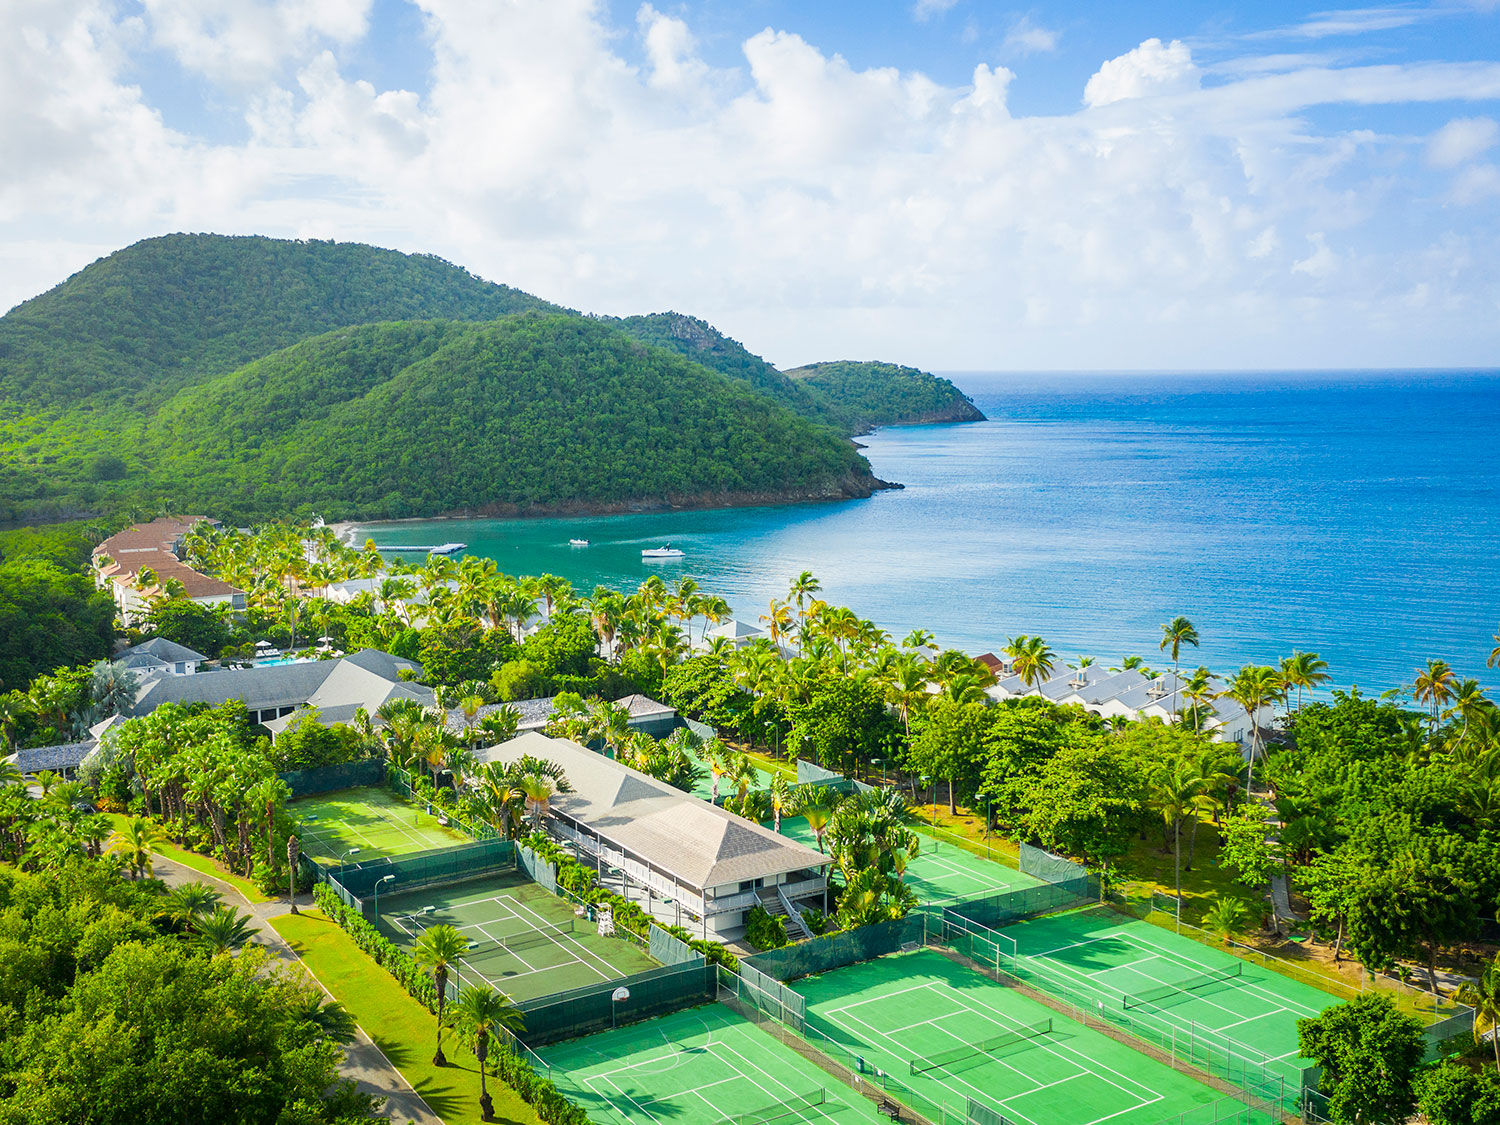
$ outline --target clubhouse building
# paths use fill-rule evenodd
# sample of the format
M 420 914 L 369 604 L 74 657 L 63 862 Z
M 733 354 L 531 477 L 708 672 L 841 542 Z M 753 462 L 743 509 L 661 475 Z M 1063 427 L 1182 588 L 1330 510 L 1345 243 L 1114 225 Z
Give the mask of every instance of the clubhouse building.
M 546 828 L 553 837 L 570 845 L 581 861 L 594 865 L 603 881 L 661 921 L 698 930 L 707 939 L 734 940 L 744 935 L 748 914 L 755 906 L 799 919 L 802 908 L 826 909 L 828 856 L 572 742 L 531 732 L 479 751 L 480 761 L 510 764 L 527 755 L 558 764 L 573 790 L 553 797 L 548 803 Z

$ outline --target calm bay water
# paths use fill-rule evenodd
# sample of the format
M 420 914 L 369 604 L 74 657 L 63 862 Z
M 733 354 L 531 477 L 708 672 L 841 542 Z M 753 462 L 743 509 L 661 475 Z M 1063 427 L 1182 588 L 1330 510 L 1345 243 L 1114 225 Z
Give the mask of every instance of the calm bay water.
M 987 423 L 886 429 L 862 440 L 877 476 L 906 484 L 905 490 L 842 503 L 566 519 L 433 521 L 362 527 L 382 544 L 463 541 L 511 574 L 557 573 L 587 591 L 597 584 L 630 589 L 648 574 L 691 575 L 754 620 L 803 568 L 821 578 L 828 598 L 876 621 L 899 638 L 918 626 L 971 653 L 998 648 L 1014 633 L 1040 634 L 1062 655 L 1092 654 L 1107 665 L 1132 652 L 1161 667 L 1159 624 L 1180 612 L 1196 622 L 1204 643 L 1182 659 L 1224 670 L 1247 661 L 1271 662 L 1299 647 L 1328 659 L 1336 683 L 1375 691 L 1411 681 L 1420 662 L 1438 656 L 1491 685 L 1500 675 L 1484 666 L 1500 616 L 1500 373 L 1477 374 L 1145 376 L 953 375 L 991 420 Z M 639 551 L 668 541 L 688 552 L 683 561 L 644 563 Z

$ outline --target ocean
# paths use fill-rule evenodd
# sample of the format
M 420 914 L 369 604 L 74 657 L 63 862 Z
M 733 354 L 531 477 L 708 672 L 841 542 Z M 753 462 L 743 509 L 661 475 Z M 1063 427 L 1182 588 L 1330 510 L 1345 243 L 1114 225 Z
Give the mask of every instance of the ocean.
M 527 520 L 451 520 L 369 525 L 358 530 L 384 544 L 462 541 L 512 574 L 557 573 L 585 592 L 600 584 L 628 590 L 654 572 L 669 580 L 686 573 L 752 620 L 805 568 L 822 580 L 825 597 L 875 621 L 898 639 L 919 626 L 971 653 L 996 650 L 1017 633 L 1041 635 L 1067 661 L 1088 653 L 1107 666 L 1132 653 L 1161 668 L 1160 623 L 1181 613 L 1196 623 L 1202 643 L 1181 658 L 1223 673 L 1247 662 L 1272 663 L 1295 650 L 1318 652 L 1329 663 L 1334 685 L 1373 693 L 1410 682 L 1427 658 L 1445 658 L 1462 674 L 1500 688 L 1500 673 L 1484 666 L 1500 616 L 1500 373 L 1095 375 L 951 373 L 990 420 L 981 424 L 888 428 L 861 439 L 876 475 L 907 486 L 866 500 L 723 510 Z M 640 549 L 669 542 L 687 552 L 682 561 L 642 562 Z

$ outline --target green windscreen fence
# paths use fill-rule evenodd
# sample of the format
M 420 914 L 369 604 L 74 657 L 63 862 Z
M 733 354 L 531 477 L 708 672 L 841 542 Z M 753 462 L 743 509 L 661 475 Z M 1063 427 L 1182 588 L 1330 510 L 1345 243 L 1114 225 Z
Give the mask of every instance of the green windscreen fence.
M 673 965 L 687 963 L 703 957 L 687 944 L 653 923 L 650 928 L 648 950 L 650 957 L 664 965 Z
M 925 909 L 939 913 L 946 918 L 950 913 L 989 928 L 997 928 L 1049 913 L 1079 908 L 1097 903 L 1099 892 L 1098 881 L 1092 875 L 1066 882 L 1052 883 L 973 897 L 927 903 Z
M 695 961 L 648 970 L 638 974 L 547 996 L 518 1005 L 525 1024 L 520 1036 L 531 1049 L 613 1028 L 645 1020 L 713 1001 L 718 993 L 716 968 L 699 955 Z
M 386 778 L 386 767 L 384 761 L 377 759 L 366 760 L 323 767 L 279 773 L 277 777 L 288 785 L 293 799 L 346 789 L 382 785 Z
M 1071 860 L 1024 842 L 1020 844 L 1020 871 L 1048 883 L 1065 884 L 1087 878 L 1088 872 L 1083 866 Z
M 926 940 L 926 917 L 915 913 L 904 918 L 860 927 L 759 953 L 741 962 L 778 981 L 789 981 L 923 945 Z
M 816 787 L 821 786 L 845 793 L 869 791 L 873 787 L 846 777 L 841 774 L 809 761 L 798 759 L 796 764 L 797 774 L 796 787 Z
M 328 876 L 330 884 L 341 884 L 344 891 L 363 901 L 377 889 L 382 895 L 399 893 L 427 886 L 451 883 L 514 869 L 516 862 L 515 847 L 509 840 L 489 839 L 458 846 L 383 858 L 359 864 L 349 864 Z
M 550 861 L 523 845 L 517 844 L 516 849 L 517 864 L 533 881 L 553 894 L 557 893 L 556 869 Z

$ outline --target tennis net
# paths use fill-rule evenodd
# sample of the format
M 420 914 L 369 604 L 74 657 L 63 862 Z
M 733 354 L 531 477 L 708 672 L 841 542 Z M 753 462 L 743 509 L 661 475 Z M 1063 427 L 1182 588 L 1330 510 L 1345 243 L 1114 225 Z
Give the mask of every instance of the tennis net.
M 536 928 L 512 935 L 507 935 L 494 939 L 472 942 L 465 955 L 470 957 L 495 949 L 515 950 L 555 941 L 565 935 L 575 932 L 574 921 L 570 919 L 564 922 Z
M 943 1067 L 977 1056 L 991 1054 L 1007 1046 L 1051 1033 L 1053 1029 L 1053 1019 L 1049 1018 L 1038 1023 L 1014 1029 L 992 1037 L 975 1044 L 967 1044 L 930 1055 L 912 1058 L 909 1062 L 910 1074 L 917 1074 Z
M 752 1112 L 730 1116 L 723 1119 L 721 1125 L 762 1125 L 793 1116 L 800 1116 L 806 1110 L 826 1103 L 826 1089 L 819 1088 L 811 1093 L 793 1096 Z
M 1242 976 L 1244 964 L 1237 962 L 1221 969 L 1197 975 L 1176 983 L 1166 984 L 1135 993 L 1126 993 L 1123 998 L 1123 1008 L 1128 1009 L 1148 1005 L 1154 1005 L 1165 999 L 1190 992 L 1210 985 Z

